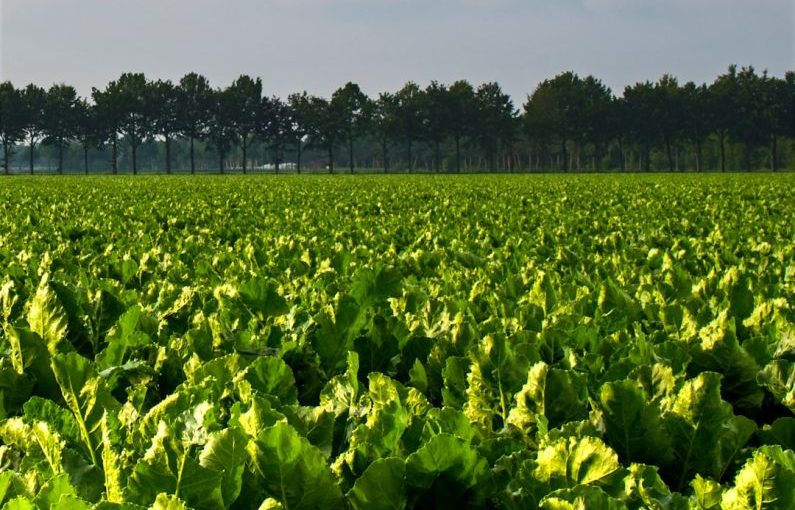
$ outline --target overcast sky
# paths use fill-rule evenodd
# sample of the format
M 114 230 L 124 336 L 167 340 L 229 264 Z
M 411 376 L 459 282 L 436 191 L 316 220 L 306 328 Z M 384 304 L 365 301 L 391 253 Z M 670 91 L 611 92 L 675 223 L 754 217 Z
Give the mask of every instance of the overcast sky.
M 284 96 L 299 89 L 326 96 L 345 81 L 356 81 L 370 94 L 398 88 L 409 79 L 424 85 L 433 79 L 448 83 L 464 77 L 475 83 L 497 80 L 519 105 L 540 81 L 567 69 L 599 77 L 618 94 L 626 84 L 655 79 L 668 71 L 683 80 L 711 81 L 731 63 L 754 66 L 780 76 L 795 67 L 794 0 L 0 0 L 0 80 L 47 85 L 57 82 L 73 83 L 83 95 L 128 71 L 143 71 L 150 77 L 177 79 L 190 70 L 205 74 L 215 86 L 225 85 L 241 73 L 262 76 L 267 93 Z

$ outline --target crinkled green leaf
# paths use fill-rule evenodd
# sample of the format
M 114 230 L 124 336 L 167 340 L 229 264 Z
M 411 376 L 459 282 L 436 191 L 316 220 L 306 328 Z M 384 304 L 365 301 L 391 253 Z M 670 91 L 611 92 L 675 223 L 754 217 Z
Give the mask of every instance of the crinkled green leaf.
M 86 453 L 93 464 L 99 466 L 101 449 L 101 422 L 104 412 L 116 413 L 119 408 L 119 404 L 110 394 L 105 385 L 104 381 L 96 372 L 90 361 L 75 353 L 54 355 L 52 359 L 52 370 L 61 389 L 62 397 L 75 418 Z
M 759 374 L 759 380 L 773 395 L 779 402 L 795 413 L 795 362 L 781 359 L 772 361 Z
M 358 380 L 359 362 L 357 353 L 353 351 L 348 353 L 347 362 L 347 371 L 330 379 L 321 392 L 320 397 L 320 405 L 333 411 L 338 415 L 355 407 L 358 405 L 359 384 Z
M 537 466 L 534 475 L 538 480 L 549 484 L 552 489 L 565 488 L 571 488 L 581 485 L 596 485 L 609 483 L 620 470 L 617 454 L 599 439 L 592 437 L 585 437 L 581 439 L 570 437 L 559 439 L 539 450 L 536 461 Z
M 549 428 L 557 427 L 567 422 L 585 418 L 588 412 L 587 389 L 585 380 L 583 376 L 572 371 L 553 368 L 541 361 L 532 366 L 527 377 L 527 382 L 515 396 L 516 404 L 510 411 L 507 423 L 516 427 L 528 434 L 535 429 L 540 417 L 545 418 Z
M 730 316 L 728 311 L 724 311 L 713 321 L 699 331 L 698 341 L 694 343 L 690 351 L 692 358 L 689 368 L 690 372 L 714 371 L 722 374 L 721 388 L 723 397 L 739 408 L 753 412 L 761 406 L 763 395 L 761 388 L 757 382 L 757 375 L 760 368 L 754 359 L 739 343 L 737 338 L 734 318 Z
M 334 374 L 341 368 L 346 358 L 346 353 L 353 350 L 353 342 L 367 322 L 368 308 L 359 304 L 354 298 L 345 295 L 339 302 L 335 310 L 323 309 L 315 318 L 317 327 L 311 338 L 312 346 L 319 356 L 321 364 L 328 374 Z
M 225 508 L 222 492 L 222 474 L 202 466 L 192 457 L 189 445 L 183 445 L 181 441 L 165 423 L 161 422 L 157 435 L 153 439 L 152 444 L 142 459 L 138 461 L 128 481 L 125 493 L 127 499 L 137 504 L 149 505 L 154 503 L 160 493 L 177 496 L 196 510 L 219 510 Z
M 356 481 L 353 487 L 347 494 L 347 500 L 355 510 L 402 510 L 407 505 L 405 480 L 406 472 L 405 462 L 401 458 L 390 457 L 374 461 Z
M 45 422 L 64 439 L 76 446 L 80 443 L 81 439 L 79 427 L 72 413 L 68 410 L 62 407 L 50 400 L 33 396 L 23 406 L 24 413 L 23 417 L 27 423 L 33 424 L 39 421 Z
M 247 458 L 246 447 L 247 439 L 243 432 L 235 428 L 229 428 L 212 435 L 199 456 L 200 463 L 203 467 L 213 470 L 222 475 L 222 491 L 224 504 L 228 507 L 237 499 L 241 491 L 243 474 Z
M 689 510 L 689 501 L 680 494 L 671 492 L 668 487 L 659 475 L 657 467 L 640 464 L 632 464 L 629 468 L 629 472 L 624 481 L 625 502 L 630 506 L 636 505 L 645 508 L 664 510 Z
M 37 495 L 35 501 L 38 507 L 57 510 L 88 510 L 89 506 L 79 498 L 67 475 L 62 474 L 48 481 L 41 489 Z
M 278 499 L 290 510 L 324 508 L 331 509 L 344 507 L 342 493 L 326 463 L 324 455 L 284 421 L 261 431 L 255 441 L 249 441 L 247 448 L 251 462 L 267 493 Z
M 719 509 L 724 489 L 718 482 L 696 475 L 691 482 L 692 494 L 690 498 L 690 506 L 695 510 L 717 510 Z
M 470 489 L 483 482 L 488 478 L 488 465 L 485 459 L 474 449 L 463 440 L 449 434 L 440 434 L 433 437 L 418 450 L 410 455 L 406 460 L 407 480 L 411 486 L 428 490 L 439 477 L 443 477 L 447 480 L 454 483 L 459 489 Z
M 667 464 L 670 458 L 670 440 L 663 427 L 659 408 L 651 402 L 638 384 L 632 381 L 618 381 L 602 385 L 599 395 L 599 402 L 605 425 L 607 442 L 614 448 L 625 461 L 640 462 L 661 465 Z
M 580 486 L 570 489 L 561 489 L 551 493 L 540 502 L 539 508 L 543 510 L 627 510 L 627 506 L 621 501 L 610 496 L 598 487 L 588 486 Z
M 721 506 L 722 510 L 789 510 L 795 507 L 795 453 L 790 450 L 784 450 L 779 446 L 764 446 L 758 449 L 737 475 L 734 487 L 723 494 Z
M 120 316 L 117 323 L 106 337 L 107 345 L 97 356 L 96 360 L 97 366 L 104 370 L 116 366 L 123 365 L 131 352 L 151 344 L 152 340 L 148 334 L 140 329 L 144 313 L 140 306 L 136 305 L 129 308 Z
M 288 306 L 286 301 L 278 291 L 278 284 L 275 280 L 256 277 L 246 282 L 239 286 L 240 299 L 253 315 L 260 317 L 262 319 L 283 314 L 288 311 Z
M 122 480 L 124 476 L 123 465 L 123 461 L 112 440 L 114 421 L 110 419 L 107 411 L 103 415 L 100 426 L 102 445 L 102 457 L 105 491 L 105 497 L 109 503 L 123 503 L 123 487 Z
M 176 496 L 164 493 L 157 494 L 157 496 L 153 504 L 149 508 L 152 510 L 190 510 L 190 507 L 186 505 L 186 503 Z
M 26 497 L 22 496 L 18 496 L 8 501 L 3 507 L 3 510 L 37 510 L 36 506 L 32 500 Z
M 758 431 L 758 436 L 764 444 L 775 445 L 781 445 L 783 448 L 795 451 L 795 418 L 787 417 L 776 419 L 771 425 L 765 425 L 762 430 Z
M 730 405 L 721 399 L 720 388 L 720 377 L 717 373 L 706 372 L 686 382 L 674 400 L 670 410 L 664 417 L 665 426 L 671 438 L 674 460 L 670 468 L 671 479 L 676 481 L 676 488 L 681 490 L 696 473 L 720 478 L 737 450 L 746 443 L 755 430 L 755 425 L 746 418 L 734 416 Z
M 253 389 L 267 395 L 271 395 L 278 398 L 284 405 L 297 404 L 297 391 L 295 381 L 292 370 L 282 359 L 270 356 L 260 357 L 247 367 L 242 378 L 249 383 Z
M 54 291 L 49 286 L 49 274 L 45 273 L 42 277 L 37 288 L 36 292 L 28 306 L 27 318 L 31 331 L 37 334 L 46 344 L 50 353 L 54 354 L 59 351 L 59 343 L 66 339 L 68 324 L 67 316 Z

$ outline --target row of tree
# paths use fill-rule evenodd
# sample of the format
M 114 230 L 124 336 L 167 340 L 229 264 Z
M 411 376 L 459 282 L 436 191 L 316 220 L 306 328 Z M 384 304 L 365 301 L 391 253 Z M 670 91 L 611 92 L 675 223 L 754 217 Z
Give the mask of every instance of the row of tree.
M 433 82 L 424 89 L 411 81 L 397 91 L 368 98 L 356 83 L 347 83 L 327 99 L 305 93 L 291 94 L 286 100 L 263 94 L 262 80 L 243 75 L 226 88 L 213 88 L 205 77 L 191 72 L 176 84 L 162 80 L 150 81 L 141 73 L 126 73 L 102 89 L 93 89 L 90 99 L 80 97 L 72 86 L 60 84 L 46 90 L 33 84 L 20 89 L 9 82 L 0 83 L 0 140 L 3 150 L 3 167 L 7 174 L 15 151 L 27 149 L 29 171 L 34 172 L 37 147 L 42 143 L 52 146 L 58 154 L 57 171 L 64 172 L 64 153 L 74 144 L 82 148 L 84 171 L 89 172 L 89 151 L 108 151 L 112 173 L 118 172 L 119 148 L 122 143 L 129 149 L 133 174 L 139 171 L 138 152 L 143 143 L 162 144 L 165 170 L 171 174 L 174 143 L 187 144 L 191 172 L 195 172 L 197 145 L 212 151 L 222 173 L 233 150 L 237 152 L 242 172 L 248 172 L 251 146 L 265 147 L 276 170 L 287 160 L 300 172 L 304 152 L 325 153 L 327 170 L 332 173 L 342 151 L 351 173 L 355 170 L 357 146 L 367 148 L 371 163 L 389 171 L 392 156 L 411 172 L 415 169 L 419 150 L 426 155 L 427 167 L 435 171 L 462 171 L 462 153 L 475 154 L 487 170 L 543 169 L 572 170 L 609 168 L 643 170 L 661 167 L 672 171 L 692 165 L 698 171 L 706 169 L 705 147 L 717 147 L 717 168 L 727 170 L 727 147 L 741 147 L 743 166 L 749 170 L 761 160 L 774 171 L 780 167 L 780 158 L 790 155 L 795 134 L 795 72 L 787 72 L 784 79 L 733 66 L 711 84 L 680 83 L 671 75 L 626 87 L 619 98 L 597 78 L 567 72 L 540 83 L 519 112 L 498 83 L 486 83 L 476 87 L 463 80 L 449 85 Z M 790 149 L 781 150 L 783 139 Z

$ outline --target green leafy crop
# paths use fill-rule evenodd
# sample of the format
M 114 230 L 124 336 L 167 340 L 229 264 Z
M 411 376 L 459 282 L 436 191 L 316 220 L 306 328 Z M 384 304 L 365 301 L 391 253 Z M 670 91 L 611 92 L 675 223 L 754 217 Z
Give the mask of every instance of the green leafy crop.
M 795 507 L 795 185 L 791 176 L 402 176 L 342 178 L 161 178 L 11 179 L 0 184 L 0 509 L 408 509 L 413 508 L 734 510 L 791 509 Z

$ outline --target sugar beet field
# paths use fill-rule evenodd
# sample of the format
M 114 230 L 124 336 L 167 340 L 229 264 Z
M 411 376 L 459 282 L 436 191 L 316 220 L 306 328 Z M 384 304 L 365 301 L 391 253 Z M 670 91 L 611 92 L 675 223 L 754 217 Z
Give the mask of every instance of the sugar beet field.
M 394 509 L 413 508 L 741 510 L 795 509 L 795 179 L 792 175 L 502 176 L 11 178 L 0 181 L 0 506 L 11 509 Z

